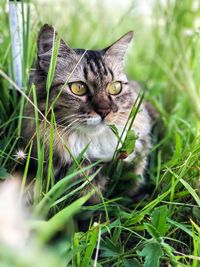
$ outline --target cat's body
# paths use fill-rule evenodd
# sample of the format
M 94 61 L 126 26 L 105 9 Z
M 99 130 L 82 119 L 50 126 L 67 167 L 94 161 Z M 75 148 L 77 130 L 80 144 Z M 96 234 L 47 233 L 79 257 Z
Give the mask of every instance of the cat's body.
M 129 32 L 111 46 L 100 51 L 96 51 L 79 49 L 71 49 L 61 40 L 55 73 L 50 92 L 50 106 L 63 88 L 63 89 L 54 107 L 54 111 L 57 125 L 54 135 L 54 151 L 53 160 L 55 176 L 61 178 L 71 164 L 73 160 L 66 147 L 67 145 L 74 157 L 78 156 L 87 145 L 88 147 L 84 155 L 87 164 L 100 160 L 107 163 L 112 160 L 118 141 L 116 134 L 111 130 L 110 125 L 115 125 L 120 135 L 125 125 L 133 105 L 137 98 L 139 90 L 137 83 L 128 81 L 123 71 L 124 63 L 124 56 L 129 43 L 132 38 L 132 33 Z M 38 108 L 44 115 L 45 111 L 46 91 L 46 81 L 52 50 L 53 37 L 55 33 L 53 29 L 46 24 L 40 32 L 38 43 L 38 58 L 35 71 L 33 72 L 31 82 L 35 84 L 37 88 Z M 151 127 L 151 122 L 150 117 L 144 104 L 142 104 L 139 111 L 136 116 L 132 128 L 138 136 L 135 146 L 134 152 L 123 160 L 127 162 L 136 161 L 133 173 L 143 176 L 147 163 L 147 158 L 151 145 L 150 135 Z M 35 120 L 25 120 L 23 130 L 24 139 L 28 142 L 35 132 Z M 99 174 L 93 183 L 101 192 L 105 191 L 106 185 L 109 178 Z M 50 127 L 47 122 L 46 135 L 45 159 L 48 163 L 49 151 L 49 147 Z M 34 108 L 28 103 L 25 112 L 25 116 L 34 117 Z M 40 129 L 41 141 L 44 134 L 44 122 L 41 116 Z M 33 156 L 37 158 L 36 143 L 35 141 L 33 151 Z M 135 192 L 136 184 L 129 191 L 130 196 Z M 92 202 L 98 202 L 99 198 L 94 196 Z

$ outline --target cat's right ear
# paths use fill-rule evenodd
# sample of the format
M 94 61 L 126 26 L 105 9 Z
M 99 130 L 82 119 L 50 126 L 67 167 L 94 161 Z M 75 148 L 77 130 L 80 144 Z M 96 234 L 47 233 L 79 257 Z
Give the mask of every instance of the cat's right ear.
M 126 51 L 133 37 L 133 31 L 129 31 L 128 33 L 124 34 L 121 38 L 116 41 L 111 45 L 108 47 L 104 49 L 104 52 L 105 56 L 112 58 L 119 61 L 119 62 L 123 62 Z
M 39 33 L 38 40 L 38 61 L 40 68 L 47 72 L 50 64 L 51 56 L 52 54 L 53 42 L 56 38 L 58 34 L 57 33 L 53 27 L 48 25 L 49 24 L 45 24 L 41 29 Z M 64 41 L 61 38 L 60 43 L 60 45 L 58 53 L 58 56 L 62 58 L 66 58 L 70 53 L 73 53 L 73 51 L 70 47 L 66 45 Z

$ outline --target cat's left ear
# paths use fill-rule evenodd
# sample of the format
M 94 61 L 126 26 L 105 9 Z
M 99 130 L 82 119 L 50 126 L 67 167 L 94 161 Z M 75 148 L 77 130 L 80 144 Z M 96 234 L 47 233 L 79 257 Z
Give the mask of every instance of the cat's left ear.
M 122 60 L 123 60 L 127 49 L 133 37 L 133 31 L 130 31 L 124 35 L 119 39 L 113 43 L 113 44 L 108 47 L 104 49 L 105 56 L 110 57 L 116 58 L 121 61 Z

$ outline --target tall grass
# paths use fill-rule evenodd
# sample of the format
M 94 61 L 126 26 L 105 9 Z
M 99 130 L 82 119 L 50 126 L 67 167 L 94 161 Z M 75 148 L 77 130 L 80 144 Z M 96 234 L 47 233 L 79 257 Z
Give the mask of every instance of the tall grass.
M 200 266 L 200 200 L 198 195 L 200 171 L 200 125 L 199 52 L 200 48 L 199 23 L 200 7 L 198 1 L 143 1 L 149 6 L 150 14 L 143 14 L 140 8 L 142 1 L 130 1 L 128 5 L 122 9 L 117 9 L 114 1 L 88 1 L 86 6 L 85 1 L 61 1 L 57 3 L 45 2 L 45 10 L 43 1 L 34 1 L 27 4 L 22 3 L 23 31 L 23 91 L 27 96 L 19 94 L 13 82 L 13 67 L 6 0 L 0 3 L 0 76 L 0 178 L 6 180 L 17 163 L 14 154 L 21 145 L 21 124 L 24 105 L 29 96 L 28 83 L 29 75 L 36 51 L 36 38 L 39 27 L 45 22 L 53 24 L 71 47 L 103 48 L 129 30 L 135 30 L 135 37 L 127 56 L 126 70 L 130 78 L 138 80 L 146 90 L 145 98 L 155 106 L 163 123 L 162 129 L 154 127 L 152 135 L 153 145 L 148 172 L 149 182 L 155 186 L 153 192 L 137 204 L 125 196 L 112 198 L 108 194 L 102 199 L 102 203 L 94 206 L 84 205 L 90 197 L 90 193 L 80 198 L 75 197 L 81 189 L 89 184 L 98 172 L 87 177 L 87 171 L 98 163 L 82 168 L 82 154 L 74 162 L 65 177 L 55 184 L 52 168 L 53 151 L 52 147 L 56 126 L 53 108 L 49 109 L 47 93 L 46 115 L 50 113 L 49 120 L 43 118 L 46 124 L 50 125 L 50 148 L 47 180 L 43 179 L 44 148 L 45 136 L 41 143 L 38 138 L 38 168 L 36 178 L 36 194 L 30 211 L 32 215 L 26 223 L 32 234 L 26 247 L 21 250 L 12 249 L 1 244 L 0 250 L 1 266 L 103 266 L 143 266 L 147 267 L 166 266 Z M 59 39 L 55 39 L 53 52 L 46 90 L 49 91 L 53 76 Z M 39 136 L 39 115 L 37 105 L 37 89 L 33 86 L 30 90 L 34 94 L 35 118 L 36 128 L 36 137 Z M 21 194 L 27 179 L 32 146 L 31 141 L 27 151 Z M 92 220 L 87 231 L 80 232 L 76 218 Z M 104 219 L 96 218 L 95 224 L 91 218 L 98 209 Z M 114 179 L 119 180 L 120 164 L 113 175 Z M 83 178 L 74 182 L 73 177 L 79 175 Z

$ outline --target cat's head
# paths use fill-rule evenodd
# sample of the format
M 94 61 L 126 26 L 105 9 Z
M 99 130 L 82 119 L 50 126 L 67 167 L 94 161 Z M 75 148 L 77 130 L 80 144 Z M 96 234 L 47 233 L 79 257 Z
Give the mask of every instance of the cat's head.
M 128 84 L 127 78 L 124 72 L 124 60 L 126 51 L 133 36 L 133 32 L 128 32 L 110 46 L 101 50 L 71 49 L 61 38 L 54 77 L 50 91 L 50 103 L 54 100 L 58 94 L 62 91 L 54 107 L 57 123 L 66 126 L 70 124 L 77 127 L 96 129 L 100 128 L 107 124 L 114 124 L 118 121 L 125 121 L 125 113 L 127 115 L 131 108 L 134 100 L 133 93 Z M 55 29 L 45 24 L 40 31 L 38 41 L 38 54 L 36 74 L 34 79 L 39 92 L 39 106 L 45 106 L 40 102 L 44 101 L 45 88 L 45 84 L 40 85 L 46 81 L 51 58 L 53 41 L 57 35 Z

